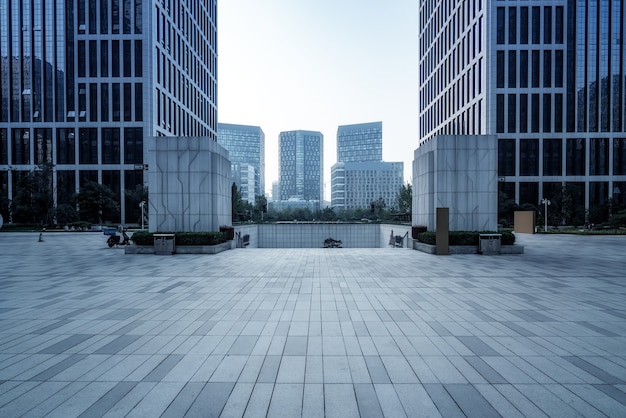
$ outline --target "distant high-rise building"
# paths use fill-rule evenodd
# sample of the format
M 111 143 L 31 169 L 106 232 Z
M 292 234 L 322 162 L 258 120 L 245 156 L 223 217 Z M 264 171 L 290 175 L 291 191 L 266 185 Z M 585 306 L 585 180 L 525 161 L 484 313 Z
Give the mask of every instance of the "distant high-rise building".
M 572 186 L 574 205 L 587 210 L 604 204 L 611 198 L 622 204 L 626 202 L 626 40 L 623 34 L 626 8 L 623 1 L 600 0 L 500 1 L 436 2 L 420 0 L 418 8 L 419 33 L 418 37 L 419 121 L 420 144 L 438 135 L 497 135 L 499 189 L 520 204 L 539 205 L 543 198 L 551 199 L 559 195 L 565 186 Z
M 338 209 L 347 209 L 368 208 L 372 202 L 383 199 L 388 207 L 394 206 L 403 183 L 403 162 L 382 162 L 382 122 L 365 123 L 339 126 L 337 132 L 337 162 L 331 169 L 331 207 Z
M 207 0 L 197 4 L 179 0 L 164 1 L 150 0 L 82 0 L 60 1 L 36 0 L 5 0 L 0 2 L 0 89 L 2 96 L 0 107 L 0 197 L 11 199 L 16 195 L 20 178 L 41 163 L 53 164 L 54 205 L 69 203 L 72 196 L 88 179 L 106 185 L 115 193 L 122 209 L 120 219 L 107 219 L 116 222 L 137 222 L 141 209 L 125 193 L 145 183 L 146 137 L 163 136 L 196 136 L 215 141 L 217 137 L 217 0 Z
M 323 201 L 323 135 L 319 132 L 300 130 L 283 132 L 279 133 L 279 168 L 280 200 L 295 199 L 305 201 Z
M 367 162 L 338 162 L 331 168 L 331 206 L 336 209 L 361 209 L 369 207 L 371 203 L 383 199 L 388 210 L 396 206 L 399 193 L 404 183 L 403 174 L 404 162 L 379 162 L 369 161 Z
M 280 184 L 278 181 L 274 181 L 273 183 L 272 181 L 271 198 L 273 200 L 280 200 Z
M 337 161 L 344 162 L 382 161 L 382 122 L 365 123 L 339 126 L 337 132 Z
M 245 188 L 252 197 L 251 203 L 254 203 L 254 197 L 257 195 L 263 196 L 265 193 L 265 136 L 263 130 L 257 126 L 238 125 L 223 123 L 218 123 L 218 143 L 229 151 L 229 157 L 233 168 L 232 172 L 233 176 L 245 166 L 251 166 L 254 170 L 254 175 L 250 183 L 247 175 L 237 174 L 237 179 L 243 182 L 245 179 L 246 184 L 235 181 L 238 187 Z M 248 168 L 244 167 L 247 173 Z

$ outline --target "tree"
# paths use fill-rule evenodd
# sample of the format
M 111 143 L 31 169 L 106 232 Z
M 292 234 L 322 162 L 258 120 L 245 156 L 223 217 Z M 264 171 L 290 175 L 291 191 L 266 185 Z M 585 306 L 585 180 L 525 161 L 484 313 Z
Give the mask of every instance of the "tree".
M 143 212 L 144 216 L 144 223 L 147 219 L 148 215 L 148 188 L 141 184 L 137 184 L 135 188 L 130 190 L 125 190 L 124 193 L 126 197 L 126 215 L 127 213 L 126 222 L 133 220 L 139 224 L 141 224 L 141 217 L 142 211 L 140 205 L 141 202 L 147 202 Z
M 498 217 L 499 221 L 505 228 L 513 224 L 514 220 L 514 212 L 520 209 L 514 199 L 509 197 L 506 193 L 502 192 L 498 192 Z
M 112 190 L 108 187 L 92 181 L 87 181 L 86 183 L 75 196 L 75 200 L 79 208 L 80 220 L 96 224 L 108 221 L 115 221 L 119 219 L 120 211 L 120 207 Z
M 402 185 L 398 196 L 398 211 L 401 213 L 405 213 L 407 214 L 412 213 L 412 186 L 409 182 L 405 185 Z
M 45 225 L 49 223 L 49 213 L 53 206 L 53 186 L 52 177 L 53 165 L 50 163 L 42 163 L 34 170 L 30 172 L 17 172 L 16 190 L 10 205 L 13 221 L 17 223 L 31 223 Z

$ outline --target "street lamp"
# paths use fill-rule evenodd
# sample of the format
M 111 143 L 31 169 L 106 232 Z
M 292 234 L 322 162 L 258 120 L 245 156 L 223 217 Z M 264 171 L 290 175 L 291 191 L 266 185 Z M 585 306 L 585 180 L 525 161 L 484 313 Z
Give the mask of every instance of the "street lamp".
M 547 232 L 548 228 L 548 222 L 547 217 L 548 213 L 548 206 L 551 205 L 551 201 L 549 199 L 545 198 L 543 198 L 541 202 L 544 206 L 544 232 Z
M 144 227 L 144 210 L 146 202 L 145 201 L 141 201 L 139 205 L 141 209 L 141 228 L 143 231 Z

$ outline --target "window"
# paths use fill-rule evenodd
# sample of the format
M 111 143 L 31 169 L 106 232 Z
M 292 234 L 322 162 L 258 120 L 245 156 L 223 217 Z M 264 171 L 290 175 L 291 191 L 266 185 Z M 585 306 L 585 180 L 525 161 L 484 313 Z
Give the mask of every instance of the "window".
M 544 43 L 547 44 L 551 44 L 552 42 L 552 7 L 550 6 L 545 6 L 544 9 Z
M 551 107 L 552 109 L 551 102 L 551 94 L 544 94 L 543 97 L 543 132 L 551 132 Z
M 590 175 L 609 175 L 609 144 L 608 139 L 602 138 L 592 138 L 590 141 L 590 168 Z
M 539 94 L 532 94 L 531 99 L 531 132 L 539 132 L 539 105 L 540 103 L 539 98 Z
M 519 68 L 519 78 L 520 88 L 524 88 L 528 87 L 528 51 L 522 50 L 520 51 Z
M 541 28 L 540 23 L 540 7 L 536 6 L 532 7 L 532 43 L 535 44 L 539 44 L 540 42 L 540 32 Z
M 97 128 L 81 128 L 79 131 L 80 148 L 79 151 L 79 164 L 98 164 L 97 136 Z
M 504 44 L 505 42 L 505 8 L 503 7 L 498 7 L 497 10 L 497 44 Z
M 516 107 L 516 94 L 509 94 L 508 97 L 508 132 L 513 134 L 516 130 L 516 114 L 517 116 Z
M 109 121 L 109 85 L 104 82 L 101 86 L 101 102 L 100 109 L 101 121 Z
M 563 132 L 563 94 L 555 94 L 554 113 L 554 132 Z
M 498 94 L 496 100 L 497 98 L 497 103 L 496 108 L 497 106 L 496 128 L 496 132 L 499 133 L 503 133 L 504 131 L 504 121 L 505 123 L 504 114 L 504 95 L 502 94 Z
M 510 7 L 509 10 L 509 44 L 516 44 L 517 32 L 517 9 L 514 7 Z
M 543 176 L 562 176 L 562 139 L 544 139 L 543 144 Z
M 538 182 L 519 182 L 519 204 L 522 205 L 527 204 L 538 205 L 539 201 L 538 192 Z
M 551 79 L 552 71 L 551 58 L 552 58 L 550 50 L 546 50 L 545 52 L 544 50 L 544 60 L 543 73 L 544 77 L 543 86 L 546 87 L 551 87 Z
M 101 141 L 102 141 L 101 147 L 102 151 L 102 164 L 120 164 L 120 128 L 103 128 Z
M 129 164 L 143 164 L 143 128 L 124 128 L 124 150 L 125 152 L 124 163 Z
M 12 129 L 12 157 L 11 164 L 30 164 L 30 133 L 29 129 Z
M 528 94 L 520 94 L 520 101 L 519 105 L 520 111 L 519 132 L 524 133 L 528 132 Z
M 520 12 L 520 43 L 523 44 L 528 44 L 528 7 L 521 7 Z
M 511 88 L 515 88 L 517 83 L 516 78 L 517 63 L 516 62 L 516 51 L 509 51 L 509 78 L 508 87 Z
M 515 139 L 500 139 L 498 143 L 498 176 L 515 176 Z
M 540 83 L 540 51 L 534 50 L 532 52 L 532 87 L 536 87 L 535 88 L 539 87 Z
M 613 175 L 626 175 L 626 139 L 613 139 Z M 626 194 L 626 189 L 623 189 L 622 192 Z
M 108 59 L 109 55 L 108 46 L 108 42 L 107 40 L 103 40 L 101 41 L 100 50 L 100 66 L 101 76 L 104 77 L 108 77 Z
M 75 134 L 73 129 L 63 128 L 59 128 L 57 131 L 57 164 L 75 164 Z
M 496 83 L 496 87 L 499 88 L 504 88 L 505 71 L 504 66 L 505 68 L 504 55 L 504 51 L 497 51 L 497 72 L 496 76 L 497 78 Z
M 538 150 L 539 141 L 536 139 L 520 139 L 520 157 L 519 161 L 520 171 L 520 176 L 539 176 L 539 154 Z
M 131 66 L 132 62 L 131 55 L 131 41 L 127 40 L 123 40 L 123 73 L 124 77 L 131 77 L 132 73 L 131 72 Z
M 572 139 L 567 139 L 566 152 L 566 176 L 585 175 L 585 138 L 574 138 Z

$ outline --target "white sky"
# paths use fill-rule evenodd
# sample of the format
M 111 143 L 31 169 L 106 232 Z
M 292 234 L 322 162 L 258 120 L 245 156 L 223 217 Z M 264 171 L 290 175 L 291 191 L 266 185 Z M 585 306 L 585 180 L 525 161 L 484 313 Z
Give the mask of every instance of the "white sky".
M 338 125 L 383 121 L 383 161 L 404 161 L 405 182 L 411 182 L 412 154 L 418 143 L 417 110 L 417 1 L 410 0 L 219 0 L 218 8 L 218 122 L 260 126 L 265 133 L 266 191 L 270 193 L 272 182 L 278 180 L 278 136 L 280 132 L 298 129 L 320 131 L 324 136 L 324 178 L 326 199 L 330 194 L 330 167 L 336 162 L 336 134 Z

